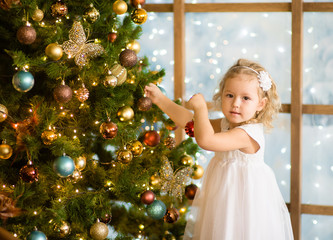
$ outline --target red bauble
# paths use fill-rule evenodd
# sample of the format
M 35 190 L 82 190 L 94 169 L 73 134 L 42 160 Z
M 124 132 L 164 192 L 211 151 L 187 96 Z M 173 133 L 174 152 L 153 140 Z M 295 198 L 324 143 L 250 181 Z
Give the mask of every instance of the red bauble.
M 21 168 L 19 173 L 21 178 L 24 182 L 31 183 L 35 181 L 38 181 L 38 169 L 34 166 L 33 166 L 32 162 L 29 162 L 29 163 Z
M 189 122 L 188 122 L 185 127 L 185 131 L 188 136 L 193 137 L 194 137 L 194 122 L 193 120 Z
M 104 122 L 106 123 L 102 123 L 100 127 L 100 133 L 102 134 L 103 138 L 108 139 L 112 139 L 117 135 L 118 127 L 115 123 L 111 122 Z
M 142 203 L 148 205 L 154 202 L 155 198 L 155 194 L 152 191 L 148 190 L 144 192 L 141 195 L 140 199 Z
M 22 44 L 28 45 L 33 43 L 36 39 L 37 34 L 34 28 L 30 26 L 25 26 L 27 25 L 20 27 L 17 32 L 17 35 L 16 35 L 19 42 Z
M 150 110 L 150 109 L 152 106 L 152 100 L 148 97 L 141 97 L 138 101 L 137 105 L 139 110 L 142 111 L 146 111 Z
M 179 211 L 175 208 L 168 208 L 164 216 L 164 221 L 168 223 L 174 223 L 178 220 L 179 216 Z
M 142 6 L 145 4 L 145 0 L 130 0 L 130 4 L 134 7 L 137 8 L 139 4 Z
M 193 200 L 195 196 L 196 192 L 198 188 L 195 184 L 191 184 L 187 186 L 186 185 L 185 191 L 185 195 L 189 200 Z
M 72 90 L 69 86 L 65 85 L 59 85 L 59 86 L 55 88 L 53 94 L 56 101 L 60 103 L 66 103 L 70 101 L 72 97 Z
M 107 38 L 108 36 L 108 41 L 112 43 L 115 42 L 116 38 L 117 38 L 117 34 L 115 32 L 112 32 L 108 33 L 108 34 Z
M 151 130 L 146 132 L 145 133 L 143 137 L 143 142 L 148 146 L 153 147 L 159 144 L 160 142 L 160 136 L 155 130 Z
M 125 49 L 125 50 L 121 52 L 119 56 L 119 60 L 122 66 L 127 67 L 132 67 L 136 65 L 137 61 L 137 56 L 134 50 L 129 49 Z

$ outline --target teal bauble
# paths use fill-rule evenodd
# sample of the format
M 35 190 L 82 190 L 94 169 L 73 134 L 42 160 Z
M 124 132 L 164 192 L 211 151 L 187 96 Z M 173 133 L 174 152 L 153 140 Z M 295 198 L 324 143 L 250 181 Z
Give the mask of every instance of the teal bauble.
M 56 173 L 61 177 L 67 177 L 73 173 L 75 169 L 75 163 L 73 159 L 67 156 L 62 156 L 57 158 L 56 158 L 55 162 L 54 160 L 53 168 Z
M 20 92 L 27 92 L 32 89 L 32 88 L 34 85 L 34 79 L 33 75 L 29 72 L 25 71 L 20 71 L 15 74 L 14 75 L 12 79 L 12 83 L 15 89 Z
M 163 218 L 166 212 L 166 205 L 160 200 L 153 200 L 155 201 L 151 204 L 147 206 L 147 215 L 156 220 Z
M 32 231 L 27 237 L 26 240 L 47 240 L 47 238 L 45 234 L 43 232 L 35 230 L 36 231 Z

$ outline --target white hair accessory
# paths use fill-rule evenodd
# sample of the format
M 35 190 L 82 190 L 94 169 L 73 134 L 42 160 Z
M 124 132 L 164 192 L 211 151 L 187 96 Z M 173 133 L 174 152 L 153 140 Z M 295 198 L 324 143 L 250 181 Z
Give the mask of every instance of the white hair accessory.
M 247 66 L 234 66 L 237 67 L 241 67 L 246 68 L 256 73 L 259 81 L 259 85 L 265 92 L 269 90 L 270 89 L 272 85 L 272 81 L 269 75 L 266 71 L 262 71 L 258 72 L 255 70 Z

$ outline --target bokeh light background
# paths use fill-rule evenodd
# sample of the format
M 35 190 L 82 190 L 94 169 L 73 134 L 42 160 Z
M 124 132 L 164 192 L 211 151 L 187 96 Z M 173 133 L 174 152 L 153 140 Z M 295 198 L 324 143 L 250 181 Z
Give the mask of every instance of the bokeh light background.
M 291 104 L 291 13 L 286 12 L 270 13 L 261 13 L 186 13 L 186 78 L 186 100 L 195 93 L 200 92 L 204 95 L 207 101 L 211 101 L 213 95 L 224 72 L 239 58 L 246 58 L 260 62 L 270 73 L 277 84 L 282 103 Z M 333 205 L 333 194 L 330 188 L 333 184 L 333 115 L 311 115 L 303 115 L 303 163 L 302 204 Z M 305 12 L 304 17 L 303 104 L 333 104 L 333 24 L 333 13 L 317 13 Z M 174 68 L 173 43 L 173 13 L 157 13 L 149 12 L 147 22 L 142 25 L 143 33 L 139 41 L 141 46 L 139 56 L 148 56 L 151 70 L 165 69 L 166 74 L 161 85 L 166 91 L 169 98 L 173 99 L 174 84 L 173 73 Z M 274 125 L 275 129 L 266 135 L 266 148 L 265 161 L 274 171 L 281 191 L 286 202 L 290 202 L 290 114 L 280 114 Z M 333 240 L 333 216 L 308 215 L 303 214 L 302 219 L 302 240 Z M 202 151 L 196 156 L 198 164 L 206 167 L 214 153 Z M 186 3 L 227 2 L 221 0 L 217 1 L 209 0 L 187 0 Z M 146 3 L 172 3 L 172 0 L 146 0 Z M 217 118 L 223 116 L 220 112 L 211 112 L 210 117 Z M 248 0 L 239 0 L 236 2 L 254 2 Z M 276 0 L 273 2 L 289 2 Z M 195 183 L 200 186 L 200 180 Z M 260 0 L 255 2 L 269 2 Z

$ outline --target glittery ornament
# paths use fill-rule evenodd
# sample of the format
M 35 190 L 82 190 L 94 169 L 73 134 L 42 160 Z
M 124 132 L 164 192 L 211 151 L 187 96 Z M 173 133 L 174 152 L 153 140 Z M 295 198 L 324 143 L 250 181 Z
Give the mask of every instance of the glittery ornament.
M 61 46 L 59 44 L 55 43 L 50 43 L 45 49 L 45 54 L 51 59 L 55 61 L 57 61 L 61 59 L 63 55 L 63 50 Z
M 204 172 L 204 168 L 200 165 L 194 165 L 195 170 L 194 170 L 192 178 L 196 180 L 201 178 L 203 176 Z
M 115 42 L 117 37 L 117 33 L 115 32 L 111 32 L 107 34 L 109 35 L 107 37 L 109 42 L 114 43 Z
M 154 202 L 147 206 L 147 215 L 156 220 L 163 218 L 166 212 L 166 207 L 164 203 L 160 200 L 154 200 Z
M 77 169 L 76 168 L 70 176 L 69 175 L 70 179 L 71 180 L 73 180 L 71 181 L 75 183 L 78 182 L 81 178 L 82 180 L 82 176 L 81 171 L 80 171 Z
M 168 118 L 165 123 L 166 130 L 167 129 L 171 131 L 173 131 L 177 129 L 177 127 L 175 123 L 169 118 Z
M 117 86 L 117 84 L 118 82 L 116 77 L 112 75 L 107 75 L 105 78 L 104 82 L 103 83 L 105 87 L 113 87 Z
M 194 162 L 192 157 L 190 155 L 186 154 L 184 154 L 181 158 L 181 160 L 182 164 L 187 165 L 193 165 Z
M 91 43 L 87 40 L 83 27 L 81 23 L 77 21 L 74 21 L 73 25 L 70 31 L 69 32 L 69 40 L 64 42 L 62 45 L 64 51 L 68 56 L 70 58 L 74 57 L 75 64 L 79 66 L 80 67 L 82 67 L 88 64 L 90 58 L 93 58 L 99 56 L 103 53 L 104 53 L 104 49 L 101 45 L 93 43 Z
M 116 77 L 117 81 L 117 85 L 121 85 L 122 84 L 126 81 L 127 77 L 127 72 L 126 68 L 122 66 L 119 64 L 115 64 L 110 70 L 111 74 Z
M 58 135 L 52 130 L 46 130 L 41 134 L 41 138 L 44 144 L 46 145 L 50 145 L 52 144 L 54 140 L 56 140 Z
M 64 221 L 60 221 L 62 222 L 60 224 L 56 224 L 54 228 L 54 232 L 55 231 L 57 236 L 61 238 L 63 238 L 67 236 L 71 233 L 71 229 L 69 223 Z
M 0 122 L 2 122 L 6 120 L 8 115 L 8 111 L 6 107 L 7 106 L 5 106 L 1 104 L 0 105 Z
M 99 11 L 91 4 L 90 9 L 87 10 L 85 14 L 86 19 L 91 23 L 93 23 L 97 21 L 99 19 L 100 15 Z
M 34 21 L 39 22 L 43 20 L 44 16 L 44 12 L 41 10 L 37 8 L 33 13 L 31 17 Z
M 12 82 L 13 86 L 17 91 L 22 92 L 27 92 L 31 90 L 33 88 L 34 84 L 34 77 L 30 72 L 24 71 L 20 71 L 16 73 L 15 73 L 12 79 Z
M 148 97 L 142 97 L 138 100 L 137 105 L 139 110 L 142 111 L 147 111 L 151 109 L 152 105 L 152 100 Z
M 194 184 L 189 184 L 191 185 L 186 186 L 185 191 L 185 195 L 189 200 L 193 200 L 197 191 L 198 187 Z
M 35 231 L 30 232 L 26 239 L 27 240 L 47 240 L 47 238 L 45 234 L 43 232 L 35 230 Z
M 170 223 L 174 223 L 177 222 L 178 219 L 180 214 L 179 215 L 179 211 L 175 208 L 171 207 L 173 208 L 167 208 L 166 212 L 164 216 L 164 222 Z
M 194 137 L 194 122 L 193 120 L 188 122 L 187 122 L 185 126 L 185 131 L 188 136 L 193 137 Z
M 70 101 L 73 93 L 71 88 L 63 83 L 55 88 L 53 92 L 53 95 L 56 101 L 60 103 L 66 103 Z
M 51 5 L 51 15 L 54 17 L 63 17 L 67 15 L 68 14 L 68 10 L 67 5 L 60 0 L 57 1 L 57 2 Z
M 28 45 L 33 43 L 36 39 L 37 34 L 36 33 L 35 29 L 31 26 L 26 26 L 26 25 L 19 28 L 16 35 L 19 42 L 22 44 Z
M 148 15 L 146 11 L 147 10 L 145 10 L 141 8 L 138 8 L 134 10 L 131 15 L 131 18 L 134 23 L 140 25 L 146 22 Z
M 130 0 L 130 4 L 134 7 L 137 8 L 139 4 L 140 5 L 143 6 L 145 4 L 145 0 Z
M 82 171 L 86 166 L 86 158 L 85 156 L 81 156 L 79 157 L 74 159 L 75 167 L 77 170 Z
M 28 163 L 28 164 L 22 167 L 19 172 L 21 178 L 24 182 L 31 183 L 35 181 L 38 181 L 38 170 L 33 164 L 30 160 Z
M 7 144 L 6 143 L 4 140 L 3 142 L 0 146 L 0 159 L 8 159 L 12 156 L 13 150 L 11 146 Z
M 123 122 L 124 121 L 128 121 L 133 119 L 134 117 L 134 112 L 132 108 L 128 106 L 124 106 L 120 108 L 117 113 L 117 118 L 118 116 L 119 120 Z
M 4 10 L 9 10 L 12 6 L 13 5 L 18 5 L 20 4 L 20 0 L 0 0 L 0 7 Z
M 134 156 L 138 156 L 142 153 L 143 149 L 143 146 L 141 142 L 137 140 L 131 142 L 126 145 L 126 148 L 131 151 Z
M 67 177 L 71 175 L 74 172 L 75 168 L 75 164 L 73 160 L 73 159 L 68 156 L 64 155 L 57 158 L 55 160 L 53 164 L 53 168 L 56 173 L 61 177 Z
M 123 163 L 123 164 L 127 164 L 131 162 L 133 158 L 133 155 L 131 151 L 130 150 L 122 149 L 123 150 L 119 150 L 117 154 L 117 160 Z
M 133 40 L 133 41 L 127 44 L 126 46 L 127 48 L 132 50 L 135 51 L 135 52 L 137 55 L 140 51 L 140 47 L 141 49 L 139 42 L 135 40 Z
M 155 196 L 154 192 L 150 191 L 151 190 L 147 190 L 143 192 L 140 197 L 140 201 L 144 204 L 148 205 L 154 202 L 155 198 Z
M 169 193 L 169 195 L 178 198 L 182 201 L 182 197 L 184 193 L 184 190 L 186 182 L 189 181 L 193 171 L 193 167 L 186 167 L 179 169 L 178 170 L 174 172 L 168 159 L 165 155 L 162 158 L 163 165 L 162 163 L 162 168 L 160 171 L 161 180 L 162 182 L 161 193 Z
M 100 133 L 102 134 L 103 138 L 108 139 L 114 139 L 112 138 L 116 137 L 118 130 L 118 125 L 110 121 L 109 121 L 101 124 L 100 129 Z
M 119 60 L 122 66 L 127 67 L 132 67 L 136 65 L 137 61 L 137 57 L 136 52 L 130 49 L 125 49 L 125 50 L 121 52 L 119 56 Z
M 154 147 L 160 143 L 160 135 L 154 130 L 148 130 L 150 131 L 146 131 L 143 136 L 143 141 L 147 146 Z
M 82 87 L 75 91 L 76 96 L 79 101 L 83 103 L 84 102 L 89 98 L 89 91 L 85 86 L 83 83 Z
M 174 138 L 170 136 L 169 136 L 164 140 L 164 144 L 168 149 L 172 150 L 171 149 L 175 148 L 176 144 L 176 142 Z
M 106 224 L 101 222 L 96 222 L 98 223 L 93 224 L 90 229 L 90 236 L 95 240 L 103 240 L 108 236 L 109 230 Z
M 121 15 L 127 12 L 128 7 L 126 2 L 122 0 L 116 0 L 113 4 L 113 10 L 117 15 Z

